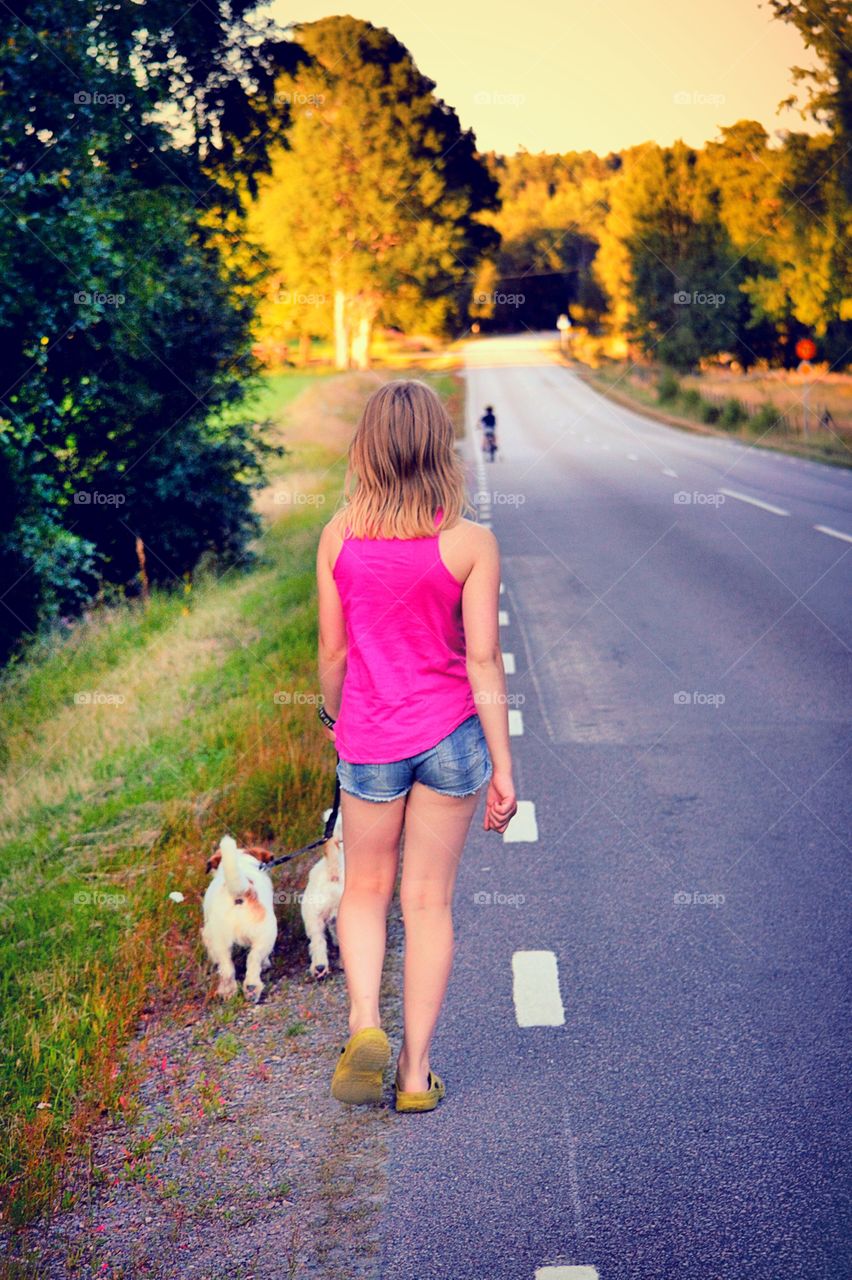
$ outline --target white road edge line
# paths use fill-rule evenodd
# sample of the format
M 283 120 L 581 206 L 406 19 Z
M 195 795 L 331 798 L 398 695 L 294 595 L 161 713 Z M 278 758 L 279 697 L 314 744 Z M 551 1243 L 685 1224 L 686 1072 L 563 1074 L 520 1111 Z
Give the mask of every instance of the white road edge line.
M 517 801 L 517 811 L 503 834 L 503 839 L 505 843 L 526 842 L 537 842 L 539 837 L 534 802 L 530 801 L 521 800 Z
M 823 525 L 814 525 L 813 528 L 817 531 L 852 544 L 852 536 Z
M 517 1022 L 520 1027 L 564 1025 L 565 1015 L 560 991 L 556 955 L 550 950 L 517 950 L 512 955 L 513 987 L 513 999 Z
M 752 497 L 727 488 L 720 488 L 719 492 L 733 498 L 780 516 L 789 516 L 790 512 Z

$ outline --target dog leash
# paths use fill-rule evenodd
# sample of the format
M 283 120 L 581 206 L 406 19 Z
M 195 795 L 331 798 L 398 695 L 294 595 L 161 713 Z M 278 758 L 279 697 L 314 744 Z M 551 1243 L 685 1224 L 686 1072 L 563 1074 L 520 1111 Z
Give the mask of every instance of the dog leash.
M 340 807 L 340 782 L 336 776 L 333 804 L 328 818 L 326 822 L 323 835 L 318 839 L 296 850 L 280 856 L 268 862 L 260 864 L 263 870 L 268 870 L 292 860 L 301 855 L 322 846 L 333 836 Z

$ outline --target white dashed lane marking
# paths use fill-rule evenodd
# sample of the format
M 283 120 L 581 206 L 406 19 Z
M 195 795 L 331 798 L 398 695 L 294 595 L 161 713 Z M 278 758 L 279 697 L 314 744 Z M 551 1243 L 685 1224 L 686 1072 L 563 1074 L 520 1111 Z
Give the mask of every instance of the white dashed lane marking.
M 633 453 L 627 453 L 627 458 L 632 461 L 638 461 L 638 456 Z
M 595 1267 L 583 1265 L 573 1266 L 545 1266 L 536 1270 L 534 1280 L 599 1280 L 599 1273 Z
M 516 814 L 512 819 L 503 835 L 504 842 L 510 843 L 521 842 L 537 842 L 539 837 L 534 802 L 530 801 L 519 800 Z
M 508 709 L 508 727 L 510 737 L 522 736 L 524 731 L 522 711 L 515 709 Z
M 672 469 L 667 467 L 662 469 L 662 474 L 672 477 L 677 478 L 677 473 Z
M 790 512 L 752 497 L 727 488 L 720 488 L 719 492 L 725 495 L 780 516 L 789 516 Z
M 814 529 L 827 535 L 846 542 L 852 543 L 852 536 L 827 526 L 819 525 L 813 525 Z
M 505 675 L 513 675 L 516 671 L 516 667 L 514 654 L 510 652 L 504 652 L 502 655 Z
M 513 985 L 513 999 L 517 1022 L 520 1027 L 541 1026 L 557 1026 L 565 1024 L 565 1016 L 559 985 L 558 968 L 555 954 L 548 950 L 518 950 L 512 955 Z
M 503 610 L 499 610 L 498 615 L 498 622 L 500 626 L 509 626 L 509 616 L 507 611 Z

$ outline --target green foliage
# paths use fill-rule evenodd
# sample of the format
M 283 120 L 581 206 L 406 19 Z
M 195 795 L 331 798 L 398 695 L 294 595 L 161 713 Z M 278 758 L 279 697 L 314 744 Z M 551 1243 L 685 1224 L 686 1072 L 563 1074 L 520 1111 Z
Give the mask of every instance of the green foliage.
M 699 407 L 699 416 L 701 421 L 707 424 L 713 424 L 717 423 L 720 417 L 720 410 L 718 406 L 702 398 Z
M 657 387 L 657 398 L 659 403 L 664 404 L 670 403 L 677 399 L 681 389 L 679 380 L 671 370 L 665 369 L 661 375 Z
M 729 397 L 724 401 L 718 421 L 721 426 L 727 429 L 734 429 L 738 427 L 747 419 L 748 415 L 742 403 L 734 397 Z
M 773 405 L 765 404 L 760 406 L 756 412 L 750 416 L 748 423 L 750 430 L 756 434 L 762 434 L 770 430 L 784 426 L 783 415 Z
M 144 542 L 150 581 L 180 580 L 206 552 L 236 560 L 255 530 L 250 485 L 259 472 L 265 450 L 235 411 L 254 366 L 251 354 L 251 307 L 241 274 L 222 260 L 227 217 L 212 231 L 216 208 L 233 218 L 240 203 L 233 174 L 225 181 L 210 175 L 225 162 L 245 165 L 248 186 L 266 162 L 265 130 L 280 55 L 271 39 L 250 36 L 244 2 L 186 7 L 175 0 L 155 0 L 143 6 L 108 5 L 104 0 L 37 0 L 19 19 L 7 5 L 0 21 L 0 162 L 7 178 L 0 210 L 0 510 L 0 593 L 8 596 L 0 631 L 0 661 L 11 652 L 18 638 L 77 608 L 102 585 L 135 589 L 137 537 Z M 183 128 L 179 141 L 161 121 L 166 103 Z M 241 71 L 222 71 L 225 50 Z M 286 123 L 286 113 L 276 112 L 274 139 Z M 224 410 L 232 411 L 227 431 L 221 424 Z M 28 600 L 15 587 L 26 579 Z
M 483 253 L 496 242 L 496 235 L 477 216 L 495 204 L 495 185 L 476 153 L 472 133 L 462 130 L 455 112 L 434 95 L 434 83 L 419 72 L 406 48 L 387 31 L 349 17 L 334 17 L 297 27 L 296 39 L 311 61 L 300 70 L 279 79 L 278 98 L 292 106 L 294 118 L 286 150 L 275 150 L 271 177 L 263 180 L 250 223 L 255 244 L 267 254 L 272 270 L 262 314 L 264 334 L 283 341 L 289 334 L 329 336 L 337 324 L 338 360 L 366 363 L 370 329 L 376 320 L 410 331 L 443 333 L 457 325 L 467 305 L 469 281 Z M 341 309 L 335 318 L 335 296 Z
M 487 218 L 500 234 L 500 247 L 475 282 L 470 316 L 485 318 L 489 329 L 516 329 L 521 323 L 532 328 L 552 329 L 557 315 L 569 310 L 575 322 L 596 328 L 606 307 L 606 297 L 593 271 L 606 188 L 612 172 L 611 162 L 588 152 L 570 152 L 554 155 L 519 152 L 512 156 L 488 155 L 489 169 L 499 184 L 500 210 Z

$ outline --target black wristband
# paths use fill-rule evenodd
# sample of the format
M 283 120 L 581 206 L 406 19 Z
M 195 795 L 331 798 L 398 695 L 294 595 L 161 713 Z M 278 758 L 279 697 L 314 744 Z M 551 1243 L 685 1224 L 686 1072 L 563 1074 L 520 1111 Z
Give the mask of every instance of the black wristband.
M 318 715 L 321 721 L 327 728 L 332 729 L 334 728 L 336 722 L 325 710 L 324 706 L 320 705 L 318 708 Z

